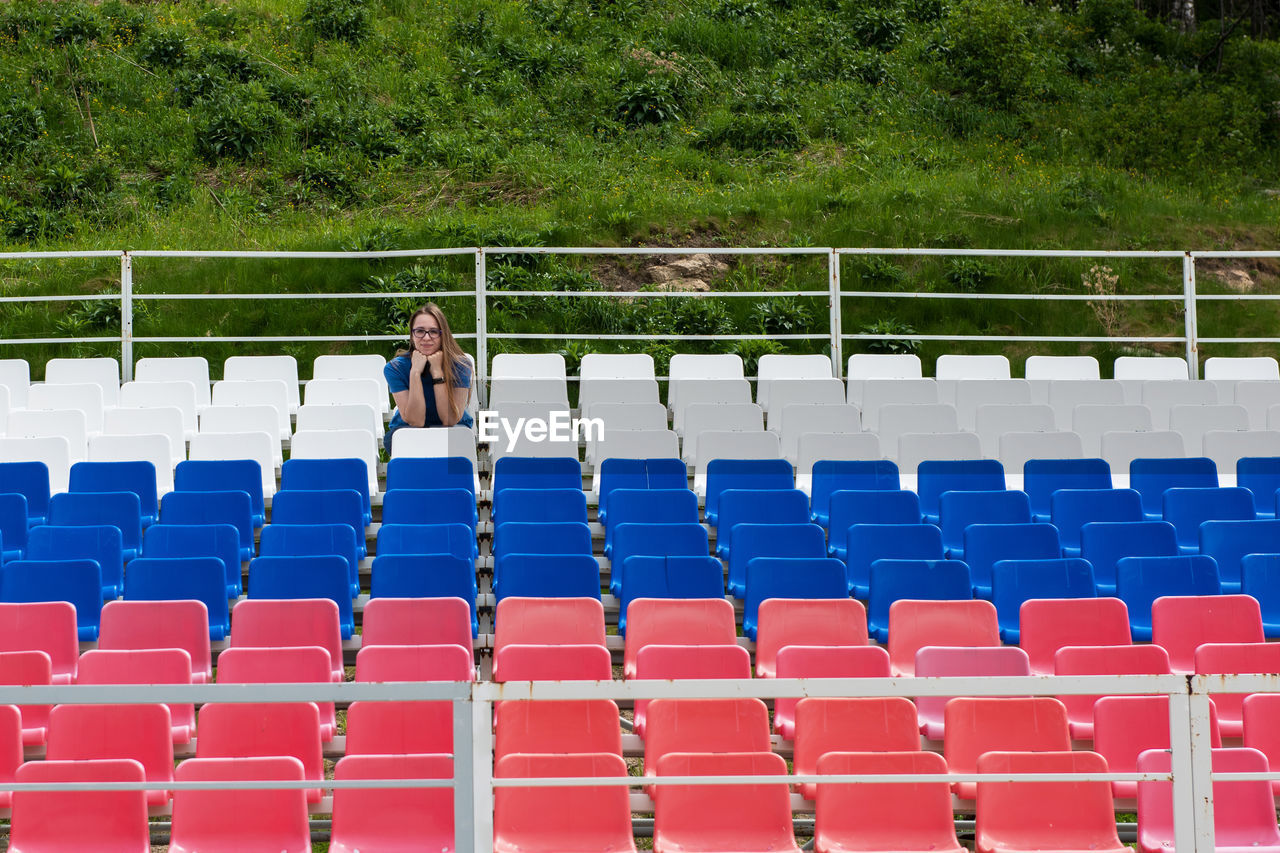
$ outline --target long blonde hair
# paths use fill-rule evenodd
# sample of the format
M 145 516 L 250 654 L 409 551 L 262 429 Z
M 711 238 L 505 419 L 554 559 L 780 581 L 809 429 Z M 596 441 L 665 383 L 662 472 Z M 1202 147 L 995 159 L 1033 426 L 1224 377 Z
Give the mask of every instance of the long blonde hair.
M 418 316 L 429 315 L 435 319 L 441 332 L 441 369 L 445 382 L 450 409 L 456 421 L 461 419 L 463 408 L 458 405 L 454 396 L 456 372 L 459 363 L 469 366 L 465 354 L 458 344 L 441 309 L 434 302 L 428 302 L 416 311 L 409 320 L 409 328 L 411 333 Z M 471 392 L 468 388 L 468 399 Z

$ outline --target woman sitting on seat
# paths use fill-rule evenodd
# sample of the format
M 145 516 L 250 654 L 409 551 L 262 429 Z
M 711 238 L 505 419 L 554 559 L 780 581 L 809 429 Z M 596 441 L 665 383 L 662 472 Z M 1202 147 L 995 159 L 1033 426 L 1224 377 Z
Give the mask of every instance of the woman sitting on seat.
M 384 440 L 385 449 L 390 455 L 393 436 L 398 429 L 408 427 L 473 426 L 472 418 L 466 410 L 470 394 L 472 372 L 466 357 L 456 341 L 440 308 L 433 303 L 428 303 L 413 314 L 409 322 L 412 350 L 400 353 L 385 366 L 384 373 L 397 408 L 389 424 Z

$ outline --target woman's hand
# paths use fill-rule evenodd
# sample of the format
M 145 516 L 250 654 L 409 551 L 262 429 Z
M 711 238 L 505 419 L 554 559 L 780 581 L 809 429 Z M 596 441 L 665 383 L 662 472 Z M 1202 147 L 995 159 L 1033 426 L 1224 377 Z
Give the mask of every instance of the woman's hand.
M 419 351 L 414 350 L 411 355 L 411 366 L 410 373 L 414 376 L 421 376 L 428 363 L 429 357 Z
M 425 357 L 425 358 L 431 369 L 433 377 L 442 377 L 442 366 L 443 354 L 441 350 L 438 350 Z

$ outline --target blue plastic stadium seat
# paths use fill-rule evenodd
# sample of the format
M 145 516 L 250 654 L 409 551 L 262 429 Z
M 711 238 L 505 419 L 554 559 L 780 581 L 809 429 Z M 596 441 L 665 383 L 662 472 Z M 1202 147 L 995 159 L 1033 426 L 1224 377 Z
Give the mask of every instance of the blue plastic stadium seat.
M 613 534 L 617 526 L 624 523 L 699 523 L 699 513 L 697 497 L 692 490 L 683 487 L 674 489 L 646 489 L 616 488 L 608 494 L 609 508 L 608 521 L 603 522 L 605 528 L 604 555 L 609 558 L 612 554 Z
M 1214 558 L 1217 563 L 1223 594 L 1241 592 L 1241 559 L 1248 554 L 1280 554 L 1280 520 L 1270 519 L 1247 521 L 1214 520 L 1203 522 L 1200 527 L 1200 553 Z
M 265 507 L 261 466 L 255 460 L 191 460 L 178 463 L 175 469 L 175 492 L 206 492 L 243 491 L 250 497 L 251 527 L 260 528 L 265 522 Z
M 1134 489 L 1061 489 L 1053 494 L 1050 501 L 1050 520 L 1058 528 L 1064 557 L 1080 556 L 1080 531 L 1084 524 L 1099 521 L 1144 521 L 1141 497 Z
M 465 523 L 474 530 L 478 523 L 478 512 L 476 498 L 473 490 L 456 487 L 446 488 L 405 488 L 386 491 L 383 496 L 381 524 L 410 524 Z
M 1256 516 L 1252 493 L 1246 488 L 1197 488 L 1176 487 L 1165 490 L 1163 498 L 1163 519 L 1175 525 L 1180 552 L 1184 554 L 1199 554 L 1199 528 L 1203 522 L 1211 520 L 1254 520 Z
M 239 595 L 242 578 L 242 565 L 239 530 L 233 524 L 176 524 L 160 523 L 147 529 L 143 542 L 143 557 L 165 558 L 170 557 L 215 557 L 223 562 L 227 598 Z
M 48 517 L 50 526 L 85 526 L 110 525 L 120 528 L 123 558 L 126 562 L 137 556 L 141 549 L 142 529 L 139 497 L 135 493 L 124 491 L 107 492 L 60 493 L 51 497 Z
M 734 530 L 734 546 L 728 562 L 728 593 L 737 598 L 745 598 L 747 578 L 747 565 L 753 558 L 768 557 L 826 558 L 825 531 L 816 524 L 746 524 L 737 525 Z
M 448 554 L 467 561 L 473 568 L 478 550 L 474 531 L 467 525 L 460 523 L 422 525 L 384 524 L 379 528 L 376 547 L 378 555 L 395 554 Z
M 811 520 L 825 527 L 830 526 L 829 500 L 832 494 L 839 491 L 852 490 L 861 491 L 900 490 L 899 470 L 895 464 L 888 460 L 819 460 L 813 464 L 811 488 Z
M 802 491 L 795 489 L 762 490 L 744 489 L 729 489 L 721 492 L 718 518 L 716 555 L 723 559 L 728 559 L 732 542 L 732 532 L 736 525 L 744 523 L 767 524 L 809 524 L 809 498 Z
M 119 529 L 109 525 L 83 526 L 65 526 L 42 525 L 30 530 L 27 551 L 24 557 L 28 560 L 73 560 L 86 559 L 93 560 L 98 566 L 102 585 L 100 591 L 100 598 L 113 599 L 119 596 L 123 590 L 123 554 Z
M 361 495 L 364 525 L 372 523 L 371 504 L 369 490 L 369 470 L 365 460 L 357 458 L 308 458 L 286 460 L 281 467 L 280 491 L 309 491 L 343 489 L 352 489 Z
M 794 471 L 790 463 L 784 459 L 712 459 L 707 466 L 705 509 L 705 521 L 712 526 L 718 526 L 719 502 L 722 492 L 733 489 L 779 490 L 792 488 L 795 482 Z
M 609 458 L 599 464 L 598 489 L 599 502 L 597 514 L 598 521 L 603 524 L 609 524 L 610 494 L 617 489 L 688 489 L 688 468 L 680 458 L 631 459 L 619 458 Z
M 746 564 L 743 624 L 743 633 L 754 641 L 756 637 L 757 613 L 761 602 L 772 598 L 802 599 L 846 599 L 848 595 L 843 564 L 837 559 L 825 557 L 789 557 L 761 556 L 750 559 Z
M 1049 521 L 1051 513 L 1051 498 L 1055 492 L 1065 489 L 1112 489 L 1110 466 L 1103 458 L 1086 459 L 1034 459 L 1025 461 L 1023 471 L 1023 489 L 1029 496 L 1034 521 L 1041 522 Z
M 849 527 L 846 534 L 848 549 L 846 562 L 848 587 L 854 597 L 864 600 L 869 599 L 871 566 L 875 561 L 883 559 L 940 561 L 945 558 L 939 527 L 931 524 L 918 523 L 913 525 L 891 524 L 857 524 Z
M 125 577 L 125 600 L 143 601 L 198 600 L 204 603 L 208 613 L 211 640 L 218 641 L 230 636 L 230 615 L 225 587 L 225 567 L 222 560 L 214 557 L 141 557 L 131 562 Z
M 46 464 L 38 461 L 25 461 L 23 462 L 0 462 L 0 486 L 4 491 L 20 493 L 27 499 L 28 521 L 29 526 L 46 523 L 50 496 L 49 472 Z
M 611 569 L 609 589 L 612 594 L 620 598 L 624 595 L 626 571 L 629 558 L 636 556 L 651 556 L 655 557 L 678 556 L 709 557 L 709 543 L 707 529 L 700 524 L 694 523 L 651 524 L 626 522 L 614 527 L 614 541 L 610 561 Z
M 541 554 L 513 553 L 505 555 L 502 564 L 502 580 L 500 585 L 495 582 L 494 589 L 497 602 L 508 596 L 533 597 L 583 597 L 600 598 L 600 568 L 595 556 L 588 554 Z
M 241 491 L 222 491 L 188 492 L 174 491 L 161 498 L 161 523 L 167 525 L 230 524 L 237 529 L 239 540 L 239 557 L 242 562 L 252 559 L 254 552 L 254 528 L 252 520 L 251 498 L 248 493 Z M 240 587 L 240 573 L 228 573 L 229 584 L 233 582 L 238 596 Z
M 940 526 L 947 557 L 964 560 L 965 529 L 972 524 L 1019 524 L 1031 522 L 1030 503 L 1025 492 L 1008 490 L 1002 491 L 962 491 L 952 490 L 942 494 L 938 501 Z M 975 577 L 975 583 L 980 583 L 982 579 Z
M 89 559 L 66 559 L 60 560 L 29 559 L 10 561 L 0 572 L 0 602 L 13 603 L 67 601 L 75 607 L 78 637 L 82 641 L 94 641 L 98 636 L 103 599 L 101 575 L 97 561 Z
M 26 497 L 17 491 L 9 493 L 0 493 L 0 543 L 3 549 L 0 553 L 0 561 L 5 562 L 22 557 L 27 545 L 29 533 L 28 517 L 28 503 Z
M 976 597 L 990 600 L 992 596 L 992 569 L 995 563 L 1002 560 L 1033 560 L 1058 558 L 1061 552 L 1057 530 L 1053 525 L 1044 523 L 1027 523 L 1023 524 L 971 524 L 965 531 L 965 553 Z
M 325 598 L 335 601 L 339 610 L 339 620 L 343 639 L 351 638 L 354 630 L 353 611 L 345 560 L 337 555 L 299 557 L 259 557 L 250 562 L 248 598 L 253 599 L 292 599 Z
M 467 601 L 470 605 L 472 636 L 478 636 L 478 620 L 476 606 L 476 578 L 474 566 L 470 561 L 446 554 L 414 554 L 394 555 L 380 554 L 373 559 L 371 582 L 371 598 L 433 598 L 456 597 Z
M 1086 560 L 1079 558 L 1060 558 L 1056 559 L 1021 559 L 996 561 L 992 567 L 992 600 L 996 608 L 1002 641 L 1015 646 L 1020 640 L 1020 608 L 1025 601 L 1037 599 L 1096 598 L 1092 567 Z
M 588 519 L 586 497 L 581 488 L 512 488 L 503 490 L 503 504 L 501 524 L 512 522 L 576 522 L 587 523 Z
M 1136 522 L 1089 522 L 1081 528 L 1081 556 L 1093 566 L 1096 589 L 1099 597 L 1114 596 L 1116 592 L 1116 564 L 1121 558 L 1141 556 L 1178 556 L 1176 532 L 1172 525 L 1163 521 L 1140 521 Z
M 1275 492 L 1280 489 L 1280 457 L 1241 457 L 1236 464 L 1237 485 L 1249 489 L 1254 497 L 1256 517 L 1262 519 L 1275 517 Z
M 943 493 L 949 491 L 977 492 L 982 491 L 1006 491 L 1004 468 L 999 461 L 990 459 L 974 460 L 925 460 L 918 467 L 917 491 L 924 520 L 938 525 L 940 510 L 940 499 Z
M 1241 559 L 1242 593 L 1253 597 L 1259 602 L 1266 639 L 1280 639 L 1280 554 L 1248 554 Z
M 272 522 L 288 524 L 348 524 L 357 532 L 357 550 L 360 560 L 367 556 L 363 502 L 360 493 L 353 489 L 319 489 L 302 491 L 280 491 L 274 496 L 272 506 Z
M 263 528 L 260 539 L 259 552 L 260 556 L 303 556 L 336 554 L 348 562 L 348 574 L 352 597 L 359 596 L 359 563 L 356 531 L 348 524 L 287 524 L 276 522 Z
M 641 598 L 676 599 L 724 599 L 724 587 L 723 564 L 711 556 L 637 556 L 628 557 L 625 570 L 626 578 L 619 604 L 618 632 L 625 637 L 627 609 L 632 601 Z
M 592 542 L 590 529 L 585 522 L 523 522 L 507 521 L 497 526 L 494 536 L 494 583 L 495 591 L 502 585 L 507 558 L 519 554 L 592 555 Z
M 100 493 L 125 491 L 137 494 L 140 504 L 141 525 L 145 527 L 155 523 L 158 515 L 157 480 L 154 463 L 146 461 L 86 462 L 75 463 L 70 470 L 69 490 L 73 493 L 95 492 Z
M 1166 596 L 1191 596 L 1220 595 L 1221 589 L 1216 564 L 1212 558 L 1202 555 L 1163 557 L 1124 557 L 1116 563 L 1117 583 L 1116 596 L 1125 602 L 1128 610 L 1133 640 L 1146 642 L 1152 640 L 1152 606 L 1156 599 Z
M 463 457 L 398 457 L 388 463 L 386 473 L 386 490 L 436 488 L 442 489 L 461 488 L 475 493 L 475 471 L 470 459 Z
M 1166 489 L 1176 487 L 1199 488 L 1211 488 L 1219 486 L 1215 462 L 1205 457 L 1187 457 L 1183 458 L 1164 458 L 1134 459 L 1130 464 L 1130 486 L 1142 495 L 1143 512 L 1148 520 L 1161 520 L 1163 512 L 1163 495 Z
M 968 566 L 961 560 L 878 559 L 870 564 L 870 585 L 868 609 L 868 629 L 882 645 L 888 641 L 889 614 L 892 604 L 901 599 L 924 600 L 966 600 L 972 598 L 972 586 Z
M 494 465 L 493 485 L 492 518 L 496 522 L 501 518 L 500 511 L 502 504 L 501 493 L 508 489 L 538 489 L 555 488 L 582 489 L 582 466 L 576 458 L 559 457 L 551 458 L 537 458 L 513 456 L 503 456 Z
M 922 518 L 916 493 L 908 490 L 886 490 L 843 490 L 832 493 L 829 500 L 829 514 L 828 518 L 830 531 L 828 553 L 842 560 L 848 556 L 847 534 L 851 526 L 859 524 L 920 524 Z

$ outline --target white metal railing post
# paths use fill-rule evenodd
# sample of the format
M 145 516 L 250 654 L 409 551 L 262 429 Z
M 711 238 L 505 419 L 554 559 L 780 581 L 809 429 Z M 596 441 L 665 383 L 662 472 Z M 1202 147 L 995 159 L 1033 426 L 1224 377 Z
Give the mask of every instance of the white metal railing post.
M 1213 796 L 1210 697 L 1201 686 L 1195 686 L 1189 694 L 1189 721 L 1191 768 L 1195 820 L 1195 850 L 1199 853 L 1215 853 L 1214 800 Z
M 126 382 L 131 381 L 133 376 L 133 322 L 132 303 L 133 299 L 132 260 L 128 251 L 122 251 L 120 257 L 121 315 L 121 358 L 122 380 Z
M 451 702 L 453 730 L 453 786 L 455 849 L 456 853 L 475 853 L 478 848 L 474 848 L 476 819 L 474 778 L 473 725 L 470 702 L 464 699 L 455 699 Z
M 1184 254 L 1183 261 L 1184 319 L 1186 342 L 1186 358 L 1190 380 L 1199 378 L 1198 347 L 1198 328 L 1196 294 L 1196 275 L 1194 255 L 1189 251 Z
M 487 685 L 473 685 L 470 704 L 471 712 L 471 754 L 472 802 L 475 818 L 472 827 L 472 853 L 487 853 L 493 850 L 493 826 L 494 804 L 493 771 L 493 706 L 487 696 L 477 695 Z
M 831 356 L 833 364 L 834 378 L 843 378 L 842 337 L 842 309 L 840 273 L 840 255 L 837 249 L 831 248 L 828 258 L 830 296 L 829 321 Z
M 480 406 L 487 406 L 487 380 L 488 376 L 487 337 L 487 260 L 484 247 L 479 247 L 475 250 L 476 330 L 476 346 L 477 376 L 474 384 Z

